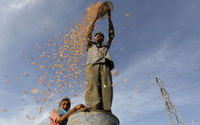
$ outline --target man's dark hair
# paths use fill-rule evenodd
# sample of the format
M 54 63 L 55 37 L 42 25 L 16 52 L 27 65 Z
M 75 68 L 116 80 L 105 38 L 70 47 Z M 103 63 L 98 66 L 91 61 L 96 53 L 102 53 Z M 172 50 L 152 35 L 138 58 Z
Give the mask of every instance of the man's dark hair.
M 104 39 L 104 34 L 102 32 L 98 32 L 94 35 L 97 36 L 98 35 L 103 36 Z
M 71 106 L 71 100 L 68 98 L 63 98 L 60 103 L 59 106 L 60 108 L 61 103 L 64 101 L 68 101 L 69 103 L 69 110 Z

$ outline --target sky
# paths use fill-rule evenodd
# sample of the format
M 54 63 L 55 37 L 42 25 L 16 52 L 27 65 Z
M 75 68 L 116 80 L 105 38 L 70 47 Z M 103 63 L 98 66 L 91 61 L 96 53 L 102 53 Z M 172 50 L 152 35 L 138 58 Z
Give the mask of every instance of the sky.
M 199 113 L 200 115 L 200 102 L 199 98 L 200 82 L 199 76 L 200 70 L 200 41 L 200 15 L 200 1 L 198 0 L 117 0 L 112 0 L 114 7 L 112 13 L 112 18 L 115 30 L 115 37 L 110 48 L 110 52 L 115 65 L 114 71 L 118 71 L 118 75 L 113 74 L 114 90 L 114 95 L 112 107 L 112 113 L 120 119 L 120 125 L 127 125 L 131 124 L 140 125 L 169 125 L 168 117 L 163 100 L 155 79 L 157 75 L 163 81 L 172 101 L 183 118 L 187 125 L 196 125 L 200 124 Z M 38 108 L 42 105 L 39 103 L 34 103 L 32 100 L 34 96 L 39 97 L 40 95 L 31 93 L 31 88 L 43 89 L 45 87 L 38 85 L 39 78 L 38 75 L 40 73 L 32 64 L 30 57 L 34 57 L 35 60 L 39 60 L 41 52 L 36 50 L 36 44 L 40 44 L 44 50 L 49 48 L 43 47 L 44 42 L 49 40 L 54 34 L 64 33 L 65 27 L 72 28 L 75 23 L 80 22 L 87 8 L 92 4 L 98 2 L 97 0 L 23 0 L 0 0 L 0 96 L 0 124 L 21 125 L 39 125 L 43 122 L 49 124 L 49 113 L 51 109 L 45 109 L 38 115 Z M 106 36 L 108 27 L 108 21 L 105 19 L 98 21 L 96 31 L 103 31 Z M 75 96 L 72 100 L 74 106 L 80 103 L 85 104 L 83 97 Z M 84 96 L 84 87 L 82 88 L 73 88 Z M 57 104 L 55 102 L 60 99 L 53 98 L 51 103 L 54 108 Z M 66 88 L 68 97 L 71 97 L 70 92 L 70 88 Z M 23 94 L 26 89 L 27 93 Z

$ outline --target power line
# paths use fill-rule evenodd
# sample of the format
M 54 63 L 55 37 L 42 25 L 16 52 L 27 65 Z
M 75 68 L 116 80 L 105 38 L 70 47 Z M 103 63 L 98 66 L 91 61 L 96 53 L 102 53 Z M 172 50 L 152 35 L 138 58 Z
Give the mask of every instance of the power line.
M 161 110 L 155 113 L 145 117 L 140 118 L 142 119 L 135 120 L 132 122 L 137 123 L 148 120 L 149 119 L 154 118 L 154 117 L 159 115 L 167 111 L 163 110 L 165 109 Z
M 199 85 L 196 85 L 191 87 L 178 90 L 171 92 L 169 93 L 173 93 L 172 94 L 184 91 L 197 88 L 200 87 L 200 83 Z
M 189 90 L 194 89 L 200 87 L 200 85 L 196 85 L 194 86 L 185 88 L 170 92 L 172 94 L 173 94 Z M 146 120 L 154 117 L 162 113 L 160 112 L 158 113 L 157 113 L 153 115 L 145 117 L 144 117 L 141 119 L 134 121 L 132 122 L 137 123 L 143 121 L 144 121 L 144 118 Z M 150 100 L 146 101 L 142 103 L 135 107 L 137 107 L 142 106 L 147 104 L 148 103 L 149 103 L 160 98 L 160 96 L 159 96 L 157 97 L 156 97 Z M 189 106 L 199 106 L 200 104 L 200 103 L 195 103 L 197 104 L 185 104 L 181 105 L 182 109 L 184 107 L 185 108 Z M 144 89 L 147 89 L 153 86 L 147 86 L 149 87 L 145 87 Z M 193 72 L 188 72 L 184 74 L 185 75 Z M 179 77 L 182 76 L 182 75 L 179 75 Z M 197 71 L 196 69 L 195 71 Z
M 164 79 L 164 81 L 168 81 L 173 79 L 185 76 L 191 73 L 192 73 L 200 71 L 200 68 L 197 68 L 197 69 L 187 72 L 182 73 L 176 76 L 170 77 L 166 79 Z M 141 88 L 140 90 L 144 90 L 155 87 L 154 85 L 156 85 L 154 84 L 152 85 L 150 85 L 146 87 Z
M 195 103 L 194 105 L 194 103 L 190 104 L 183 104 L 178 106 L 176 106 L 181 108 L 185 107 L 198 106 L 200 106 L 200 101 L 199 103 Z
M 139 122 L 145 121 L 163 113 L 162 113 L 167 112 L 163 109 L 163 110 L 160 110 L 156 113 L 141 118 L 141 119 L 138 120 L 135 120 L 133 121 L 134 123 L 139 123 Z M 200 102 L 197 102 L 196 104 L 183 104 L 183 105 L 180 105 L 176 107 L 180 107 L 181 106 L 181 108 L 187 108 L 187 106 L 194 106 L 197 105 L 197 106 L 200 106 Z M 195 120 L 195 121 L 198 121 L 198 120 Z M 188 122 L 188 120 L 186 122 Z M 199 121 L 200 121 L 200 120 Z
M 147 116 L 141 118 L 141 119 L 135 120 L 132 122 L 137 123 L 148 120 L 149 119 L 153 118 L 167 111 L 163 110 L 165 109 L 161 110 L 160 109 L 157 113 L 151 114 Z M 177 106 L 178 107 L 182 106 L 180 107 L 182 108 L 187 108 L 187 106 L 197 106 L 195 105 L 200 106 L 200 102 L 194 102 L 197 104 L 185 104 Z M 195 121 L 197 121 L 196 119 Z M 188 120 L 187 121 L 188 123 Z M 200 120 L 199 119 L 199 121 L 200 121 Z
M 184 76 L 189 74 L 192 73 L 200 71 L 200 68 L 197 68 L 197 69 L 187 72 L 182 73 L 176 76 L 165 79 L 163 80 L 166 81 L 171 80 L 176 78 Z
M 164 109 L 162 110 L 160 110 L 156 113 L 143 117 L 140 119 L 132 121 L 132 122 L 137 123 L 145 121 L 153 118 L 159 115 L 164 114 L 164 112 L 166 112 Z M 184 122 L 188 122 L 186 123 L 193 121 L 191 120 L 192 121 L 187 120 Z M 195 121 L 199 121 L 200 123 L 200 120 L 193 120 Z
M 192 89 L 194 89 L 200 87 L 200 85 L 196 85 L 189 88 L 185 88 L 174 91 L 168 93 L 173 94 L 174 94 L 185 91 Z M 150 103 L 156 100 L 161 98 L 161 96 L 156 96 L 158 97 L 155 97 L 149 100 L 139 104 L 134 107 L 140 107 L 148 104 L 149 103 Z

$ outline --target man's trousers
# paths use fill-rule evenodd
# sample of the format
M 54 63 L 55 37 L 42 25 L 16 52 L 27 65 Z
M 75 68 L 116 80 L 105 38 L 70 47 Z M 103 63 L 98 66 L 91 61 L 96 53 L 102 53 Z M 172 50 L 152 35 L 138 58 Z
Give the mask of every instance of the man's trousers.
M 104 110 L 109 111 L 111 111 L 111 108 L 113 96 L 112 77 L 111 72 L 109 67 L 103 63 L 98 63 L 100 64 L 90 64 L 86 66 L 85 73 L 85 94 L 85 98 L 86 104 L 88 108 Z

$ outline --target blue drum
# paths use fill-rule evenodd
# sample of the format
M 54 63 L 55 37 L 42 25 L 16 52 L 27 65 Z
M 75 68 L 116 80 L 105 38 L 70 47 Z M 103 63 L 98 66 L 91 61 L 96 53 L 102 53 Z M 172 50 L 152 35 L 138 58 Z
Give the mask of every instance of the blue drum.
M 67 125 L 119 125 L 119 119 L 111 113 L 100 110 L 91 110 L 93 111 L 85 112 L 78 111 L 71 114 L 68 119 Z

